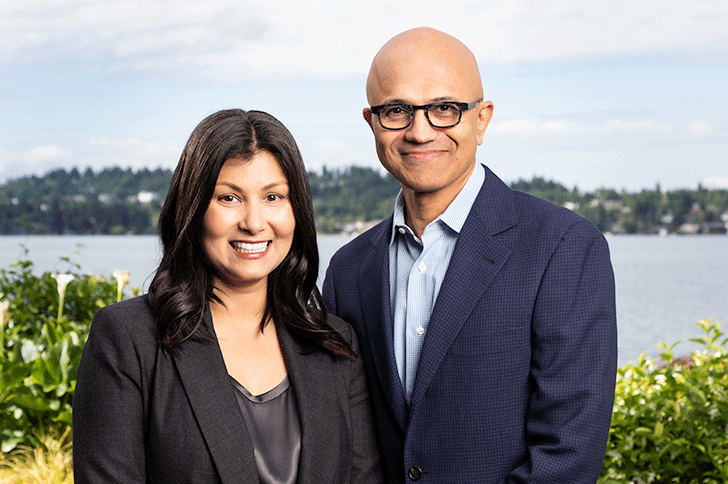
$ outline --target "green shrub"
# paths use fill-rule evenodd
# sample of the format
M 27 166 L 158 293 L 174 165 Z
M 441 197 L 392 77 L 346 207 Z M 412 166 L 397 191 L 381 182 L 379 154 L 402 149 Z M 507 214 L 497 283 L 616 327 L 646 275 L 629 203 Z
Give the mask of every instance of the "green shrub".
M 661 361 L 654 361 L 642 355 L 636 364 L 623 367 L 618 370 L 614 410 L 605 461 L 599 483 L 659 483 L 714 484 L 728 482 L 728 357 L 724 335 L 718 324 L 707 320 L 696 323 L 705 331 L 705 336 L 690 340 L 702 344 L 704 348 L 685 358 L 675 358 L 673 352 L 674 345 L 662 344 Z
M 21 260 L 0 271 L 0 450 L 7 453 L 20 444 L 35 446 L 40 444 L 39 437 L 50 432 L 62 433 L 71 423 L 71 406 L 78 366 L 93 314 L 100 308 L 121 299 L 123 273 L 113 277 L 97 277 L 80 273 L 80 268 L 69 261 L 70 269 L 68 274 L 57 275 L 47 272 L 39 276 L 32 274 L 33 262 Z

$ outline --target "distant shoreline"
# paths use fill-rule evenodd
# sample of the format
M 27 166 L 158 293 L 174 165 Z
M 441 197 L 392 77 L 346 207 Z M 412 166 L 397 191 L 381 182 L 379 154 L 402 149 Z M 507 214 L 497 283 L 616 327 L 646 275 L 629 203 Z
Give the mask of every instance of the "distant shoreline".
M 28 177 L 12 180 L 0 186 L 0 235 L 153 235 L 156 231 L 156 224 L 172 174 L 171 170 L 124 170 L 117 167 L 99 171 L 54 170 L 41 177 Z M 658 184 L 654 189 L 633 193 L 604 188 L 586 192 L 568 188 L 557 182 L 537 177 L 510 183 L 512 189 L 530 194 L 571 210 L 591 221 L 605 234 L 650 234 L 661 235 L 728 234 L 728 189 L 663 190 Z M 393 177 L 370 168 L 352 166 L 347 168 L 308 173 L 316 226 L 320 234 L 347 234 L 360 233 L 391 214 L 400 185 Z

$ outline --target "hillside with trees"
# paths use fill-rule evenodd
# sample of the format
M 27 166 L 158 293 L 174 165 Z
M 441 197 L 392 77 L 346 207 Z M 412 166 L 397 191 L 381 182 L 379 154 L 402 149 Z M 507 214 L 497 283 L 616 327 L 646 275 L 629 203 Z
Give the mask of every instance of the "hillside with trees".
M 81 173 L 77 169 L 52 171 L 43 176 L 29 176 L 11 180 L 0 186 L 0 234 L 154 234 L 158 216 L 173 172 L 164 169 L 134 171 L 115 167 L 98 172 L 88 169 Z M 604 233 L 633 234 L 673 234 L 725 233 L 728 222 L 728 190 L 686 189 L 667 191 L 659 188 L 632 193 L 605 188 L 589 192 L 582 192 L 542 178 L 535 178 L 529 181 L 521 180 L 511 184 L 512 188 L 532 194 L 568 208 L 588 218 Z M 350 167 L 341 169 L 323 169 L 321 173 L 308 172 L 318 231 L 325 234 L 360 230 L 390 215 L 399 186 L 391 176 L 370 168 Z

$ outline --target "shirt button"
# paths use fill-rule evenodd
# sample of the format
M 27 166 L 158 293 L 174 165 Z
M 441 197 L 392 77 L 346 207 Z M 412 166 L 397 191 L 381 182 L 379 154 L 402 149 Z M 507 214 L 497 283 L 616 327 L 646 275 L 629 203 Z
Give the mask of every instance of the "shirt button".
M 408 476 L 412 481 L 416 481 L 420 479 L 422 476 L 422 471 L 419 467 L 413 466 L 408 469 Z
M 425 272 L 427 267 L 426 268 L 426 264 L 423 262 L 419 264 L 418 268 L 420 272 Z
M 416 329 L 416 333 L 421 336 L 425 333 L 425 329 L 421 326 Z
M 405 234 L 406 230 L 402 227 L 398 227 L 398 229 L 397 229 L 400 234 Z

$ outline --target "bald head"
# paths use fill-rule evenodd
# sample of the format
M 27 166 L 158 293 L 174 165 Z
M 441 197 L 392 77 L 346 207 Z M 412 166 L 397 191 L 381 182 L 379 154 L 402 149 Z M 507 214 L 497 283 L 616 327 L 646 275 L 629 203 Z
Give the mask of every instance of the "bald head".
M 482 84 L 476 60 L 473 54 L 462 42 L 450 35 L 431 28 L 422 27 L 406 31 L 390 39 L 375 56 L 368 76 L 366 91 L 370 105 L 381 104 L 387 92 L 391 90 L 393 83 L 400 83 L 411 75 L 410 80 L 425 79 L 429 80 L 431 92 L 437 90 L 437 83 L 451 84 L 454 77 L 459 78 L 460 95 L 470 100 L 483 98 Z M 441 89 L 447 89 L 444 84 Z

